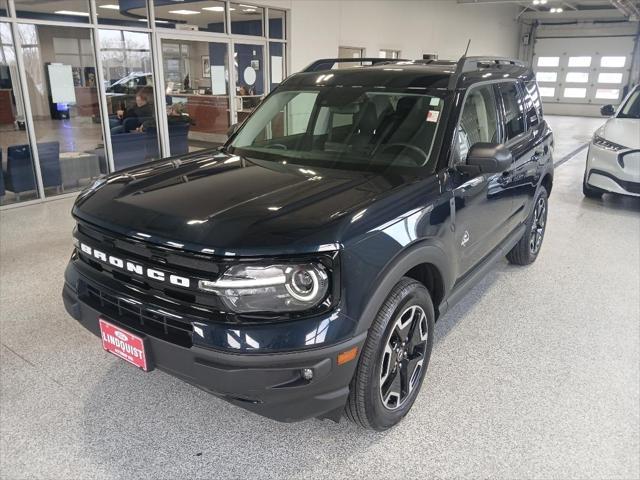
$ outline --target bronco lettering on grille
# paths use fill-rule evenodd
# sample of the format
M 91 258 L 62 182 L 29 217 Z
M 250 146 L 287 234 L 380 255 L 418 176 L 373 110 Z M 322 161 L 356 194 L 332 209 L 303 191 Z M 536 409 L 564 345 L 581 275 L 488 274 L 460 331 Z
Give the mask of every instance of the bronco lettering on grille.
M 113 256 L 80 242 L 80 249 L 86 254 L 101 262 L 106 263 L 113 267 L 150 278 L 150 279 L 162 282 L 167 282 L 174 285 L 186 288 L 190 288 L 190 279 L 188 278 L 172 274 L 168 274 L 160 270 L 153 269 L 131 261 Z

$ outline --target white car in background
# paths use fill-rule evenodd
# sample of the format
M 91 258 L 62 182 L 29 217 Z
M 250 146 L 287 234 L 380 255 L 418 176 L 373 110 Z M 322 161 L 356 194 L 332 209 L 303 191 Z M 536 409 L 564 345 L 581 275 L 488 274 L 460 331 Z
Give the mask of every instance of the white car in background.
M 611 116 L 602 127 L 596 131 L 589 146 L 583 185 L 583 192 L 586 197 L 597 198 L 607 192 L 640 197 L 640 85 L 637 85 L 626 97 L 616 112 L 612 105 L 604 105 L 600 111 L 606 116 Z

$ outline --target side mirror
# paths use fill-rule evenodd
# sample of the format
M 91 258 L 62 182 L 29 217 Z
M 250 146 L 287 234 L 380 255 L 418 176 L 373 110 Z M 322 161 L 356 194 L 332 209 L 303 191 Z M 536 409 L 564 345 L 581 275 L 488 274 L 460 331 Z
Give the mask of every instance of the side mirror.
M 236 133 L 240 126 L 240 122 L 239 122 L 232 125 L 231 126 L 227 131 L 227 137 L 229 138 L 234 134 Z
M 512 164 L 512 152 L 502 144 L 478 142 L 472 146 L 468 153 L 466 164 L 462 166 L 465 173 L 475 173 L 479 174 L 488 173 L 498 173 L 507 170 Z
M 613 105 L 609 104 L 601 107 L 600 111 L 602 116 L 606 116 L 609 117 L 614 115 L 615 113 L 615 109 Z

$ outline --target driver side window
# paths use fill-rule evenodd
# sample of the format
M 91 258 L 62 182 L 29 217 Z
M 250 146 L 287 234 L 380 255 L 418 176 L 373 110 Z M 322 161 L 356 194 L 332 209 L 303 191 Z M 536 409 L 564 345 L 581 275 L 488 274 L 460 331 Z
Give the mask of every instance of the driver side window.
M 466 163 L 467 155 L 470 149 L 475 143 L 482 142 L 496 142 L 497 138 L 497 114 L 494 90 L 492 85 L 483 85 L 485 86 L 476 87 L 469 91 L 466 97 L 459 123 L 456 132 L 456 137 L 454 145 L 454 164 L 462 164 Z

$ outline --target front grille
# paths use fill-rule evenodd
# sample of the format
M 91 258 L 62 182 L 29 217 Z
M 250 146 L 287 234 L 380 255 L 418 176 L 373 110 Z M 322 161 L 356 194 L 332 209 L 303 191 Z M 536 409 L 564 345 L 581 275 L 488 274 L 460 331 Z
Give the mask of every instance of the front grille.
M 192 347 L 192 336 L 193 328 L 191 323 L 184 320 L 179 316 L 159 309 L 155 309 L 145 306 L 134 300 L 128 300 L 85 282 L 81 281 L 79 287 L 79 298 L 90 306 L 103 313 L 109 318 L 124 326 L 163 340 L 188 348 Z
M 191 285 L 184 287 L 165 280 L 158 280 L 131 270 L 127 270 L 104 261 L 100 261 L 78 248 L 77 252 L 79 261 L 88 266 L 97 274 L 96 281 L 103 284 L 106 279 L 143 289 L 147 294 L 170 304 L 180 303 L 183 308 L 196 307 L 202 311 L 208 312 L 211 319 L 224 321 L 224 317 L 220 313 L 223 308 L 217 295 L 197 289 L 198 278 L 215 279 L 219 277 L 221 262 L 210 256 L 206 258 L 199 254 L 160 247 L 140 241 L 116 236 L 93 227 L 89 227 L 82 223 L 78 223 L 78 228 L 74 235 L 78 241 L 91 248 L 126 261 L 130 261 L 145 268 L 152 268 L 165 274 L 167 280 L 171 274 L 189 279 Z M 119 292 L 120 288 L 114 289 Z

